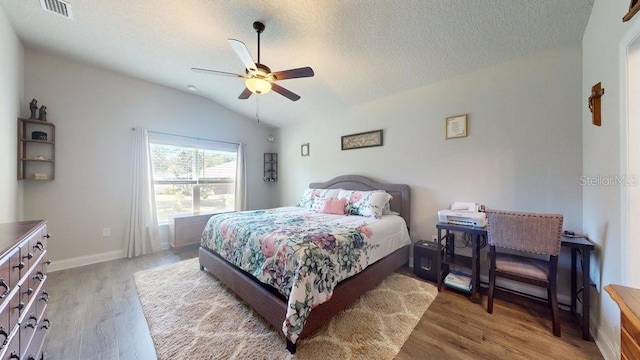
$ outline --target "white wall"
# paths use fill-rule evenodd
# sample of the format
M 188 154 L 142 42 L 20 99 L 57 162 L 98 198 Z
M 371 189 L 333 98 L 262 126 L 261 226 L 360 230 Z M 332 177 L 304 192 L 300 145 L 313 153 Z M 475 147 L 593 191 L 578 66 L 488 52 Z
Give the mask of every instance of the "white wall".
M 23 91 L 24 75 L 24 49 L 12 28 L 2 8 L 0 7 L 0 146 L 0 188 L 2 192 L 0 199 L 0 223 L 16 221 L 22 218 L 22 186 L 17 180 L 17 150 L 16 145 L 17 119 L 24 110 L 28 116 L 28 101 L 24 101 Z
M 27 48 L 25 66 L 25 93 L 29 99 L 34 97 L 47 107 L 47 119 L 56 125 L 56 177 L 54 181 L 42 182 L 24 181 L 25 217 L 31 219 L 41 218 L 49 221 L 50 231 L 54 236 L 50 242 L 50 257 L 55 265 L 64 267 L 121 257 L 123 248 L 129 207 L 130 159 L 133 126 L 142 126 L 149 130 L 217 140 L 247 143 L 248 205 L 251 209 L 271 206 L 271 184 L 262 182 L 263 153 L 272 150 L 267 138 L 271 129 L 230 111 L 215 103 L 204 98 Z M 106 227 L 111 227 L 111 237 L 103 237 L 101 230 Z
M 310 182 L 327 180 L 340 174 L 358 174 L 372 177 L 384 182 L 405 183 L 411 186 L 412 205 L 411 236 L 413 240 L 428 239 L 436 233 L 437 211 L 447 207 L 454 201 L 469 201 L 483 203 L 489 208 L 562 213 L 565 217 L 565 228 L 580 231 L 582 227 L 582 202 L 579 178 L 582 173 L 581 98 L 581 44 L 573 44 L 564 48 L 547 51 L 403 93 L 373 101 L 332 118 L 281 129 L 279 199 L 282 206 L 296 203 Z M 384 129 L 384 146 L 380 147 L 341 151 L 340 136 L 376 129 Z M 468 113 L 468 138 L 444 140 L 444 124 L 446 116 Z M 564 270 L 561 286 L 568 281 L 568 257 L 566 251 L 560 259 Z M 310 157 L 300 157 L 300 144 L 310 142 Z
M 621 75 L 620 60 L 620 43 L 627 32 L 638 20 L 638 14 L 631 22 L 623 23 L 621 19 L 628 9 L 629 0 L 596 0 L 583 39 L 582 127 L 583 139 L 583 166 L 585 176 L 602 177 L 633 175 L 639 174 L 627 174 L 621 163 L 624 153 L 621 145 L 625 136 L 625 124 L 620 113 L 620 81 Z M 583 187 L 583 220 L 584 228 L 596 244 L 595 264 L 601 272 L 601 284 L 622 283 L 624 259 L 627 255 L 621 244 L 626 240 L 622 238 L 621 217 L 626 216 L 621 209 L 621 199 L 622 185 L 613 185 L 587 186 Z M 619 309 L 606 293 L 600 289 L 592 298 L 592 318 L 599 329 L 596 340 L 606 358 L 616 358 L 619 353 Z M 591 114 L 586 105 L 591 87 L 599 81 L 606 90 L 602 100 L 602 127 L 591 126 Z M 638 219 L 629 219 L 635 223 Z M 637 238 L 628 240 L 636 242 Z

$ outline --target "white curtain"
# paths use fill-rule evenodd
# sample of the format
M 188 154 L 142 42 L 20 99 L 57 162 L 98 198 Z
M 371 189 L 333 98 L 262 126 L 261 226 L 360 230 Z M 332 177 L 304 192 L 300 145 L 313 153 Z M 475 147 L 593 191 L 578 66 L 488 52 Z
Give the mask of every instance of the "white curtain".
M 129 217 L 127 240 L 128 240 L 127 251 L 127 257 L 130 258 L 160 250 L 160 241 L 155 203 L 149 145 L 147 130 L 143 128 L 135 127 L 134 132 L 133 149 L 131 167 L 132 174 L 130 212 Z
M 244 150 L 245 144 L 239 142 L 237 153 L 237 167 L 236 178 L 235 201 L 235 211 L 243 211 L 247 209 L 247 199 L 246 164 Z

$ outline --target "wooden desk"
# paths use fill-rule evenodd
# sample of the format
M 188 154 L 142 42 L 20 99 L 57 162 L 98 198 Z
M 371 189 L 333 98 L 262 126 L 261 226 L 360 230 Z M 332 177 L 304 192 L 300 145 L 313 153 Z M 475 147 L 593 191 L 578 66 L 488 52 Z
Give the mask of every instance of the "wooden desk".
M 571 249 L 571 312 L 577 318 L 582 330 L 582 338 L 587 341 L 591 340 L 589 327 L 590 315 L 590 290 L 592 284 L 590 278 L 590 254 L 594 249 L 594 245 L 587 239 L 581 237 L 576 238 L 562 237 L 562 247 L 567 247 Z M 582 272 L 582 280 L 580 286 L 578 286 L 577 275 L 577 268 L 578 253 L 580 253 L 580 264 Z M 580 314 L 577 310 L 577 303 L 579 300 L 582 304 L 582 310 Z M 582 297 L 579 296 L 582 292 Z
M 561 245 L 571 249 L 571 312 L 577 319 L 581 327 L 583 340 L 591 341 L 589 327 L 590 301 L 590 255 L 595 246 L 588 240 L 584 238 L 576 238 L 562 237 Z M 486 228 L 480 228 L 469 226 L 444 223 L 438 223 L 436 227 L 438 231 L 438 253 L 440 253 L 442 246 L 441 241 L 450 232 L 454 231 L 472 234 L 472 254 L 471 259 L 472 283 L 471 300 L 476 303 L 481 303 L 481 298 L 477 291 L 480 285 L 480 249 L 481 237 L 486 237 L 487 233 Z M 439 273 L 437 277 L 437 281 L 438 291 L 441 291 L 444 275 L 442 269 L 443 260 L 439 256 L 436 266 Z M 582 280 L 580 286 L 578 286 L 577 275 L 577 267 L 578 253 L 581 253 L 580 264 L 582 272 Z M 580 314 L 577 310 L 577 302 L 582 302 L 582 310 Z M 443 230 L 446 232 L 444 237 L 441 235 Z M 453 263 L 459 263 L 458 260 L 453 259 Z
M 479 278 L 480 272 L 480 246 L 481 236 L 487 236 L 486 228 L 476 228 L 476 227 L 460 225 L 444 223 L 438 223 L 436 227 L 438 231 L 438 238 L 441 241 L 437 241 L 437 249 L 439 254 L 442 248 L 441 242 L 451 231 L 455 231 L 472 234 L 472 252 L 471 261 L 472 277 L 471 300 L 476 303 L 481 303 L 481 298 L 478 292 L 480 282 Z M 438 291 L 440 291 L 443 283 L 443 277 L 447 275 L 442 273 L 442 260 L 439 256 L 436 266 L 439 273 L 437 277 L 437 281 Z M 450 263 L 466 265 L 463 261 L 456 260 L 455 254 L 449 254 L 452 258 Z M 445 237 L 442 237 L 442 231 L 445 230 Z

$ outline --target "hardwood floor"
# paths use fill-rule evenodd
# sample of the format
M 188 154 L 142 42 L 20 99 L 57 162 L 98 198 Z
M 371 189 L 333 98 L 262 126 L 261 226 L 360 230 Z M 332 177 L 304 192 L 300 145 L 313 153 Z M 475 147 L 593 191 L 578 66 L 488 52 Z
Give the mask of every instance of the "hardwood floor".
M 45 359 L 86 360 L 112 360 L 156 359 L 153 345 L 137 294 L 132 275 L 138 271 L 172 263 L 197 256 L 197 248 L 191 247 L 176 253 L 165 251 L 132 259 L 121 259 L 83 267 L 50 273 L 48 281 L 48 291 L 51 295 L 49 312 L 52 325 L 46 346 Z M 602 359 L 594 342 L 582 341 L 577 325 L 567 313 L 562 320 L 562 338 L 553 337 L 550 328 L 550 319 L 547 309 L 536 304 L 520 305 L 495 299 L 493 315 L 486 313 L 486 295 L 483 305 L 473 304 L 463 295 L 445 290 L 439 294 L 416 327 L 396 359 L 523 359 L 542 358 L 565 359 Z

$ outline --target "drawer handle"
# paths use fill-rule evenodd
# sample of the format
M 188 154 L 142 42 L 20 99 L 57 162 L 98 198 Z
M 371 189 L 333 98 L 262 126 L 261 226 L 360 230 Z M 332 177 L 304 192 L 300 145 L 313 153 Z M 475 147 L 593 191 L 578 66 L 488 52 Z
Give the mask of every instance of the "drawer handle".
M 33 254 L 32 253 L 28 253 L 28 254 L 23 256 L 22 258 L 25 259 L 29 259 L 29 260 L 33 258 Z
M 13 268 L 23 269 L 25 266 L 26 265 L 22 262 L 21 262 L 17 265 L 13 266 Z
M 41 329 L 49 329 L 50 327 L 50 323 L 49 319 L 46 318 L 42 320 L 43 324 L 41 325 Z
M 34 280 L 43 281 L 44 278 L 44 274 L 42 272 L 38 271 L 33 277 Z
M 25 303 L 23 302 L 19 302 L 18 306 L 15 307 L 16 309 L 21 310 L 25 307 Z
M 45 301 L 43 302 L 48 302 L 49 300 L 49 296 L 48 292 L 44 291 L 41 296 L 40 300 Z
M 28 288 L 27 290 L 22 293 L 29 296 L 33 293 L 33 289 L 32 288 Z
M 35 249 L 42 251 L 44 250 L 44 246 L 42 242 L 38 241 L 33 247 Z
M 7 283 L 6 283 L 4 279 L 0 279 L 0 287 L 4 287 L 5 289 L 4 293 L 0 294 L 0 298 L 4 298 L 5 297 L 9 294 L 10 290 L 10 288 Z
M 51 238 L 51 234 L 50 233 L 46 233 L 48 234 L 44 235 L 44 238 L 48 238 L 47 239 Z
M 37 317 L 36 319 L 35 315 L 31 314 L 29 318 L 28 322 L 25 326 L 25 328 L 31 328 L 35 329 L 35 328 L 37 324 Z M 34 323 L 31 322 L 31 320 L 34 320 Z
M 20 358 L 21 357 L 17 354 L 13 352 L 12 352 L 8 359 L 15 359 L 19 360 Z
M 0 349 L 2 349 L 6 346 L 8 338 L 8 334 L 3 327 L 0 327 L 0 335 L 4 337 L 4 338 L 0 347 Z

